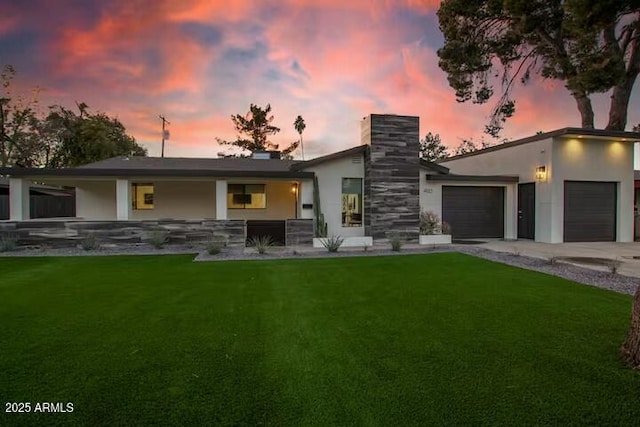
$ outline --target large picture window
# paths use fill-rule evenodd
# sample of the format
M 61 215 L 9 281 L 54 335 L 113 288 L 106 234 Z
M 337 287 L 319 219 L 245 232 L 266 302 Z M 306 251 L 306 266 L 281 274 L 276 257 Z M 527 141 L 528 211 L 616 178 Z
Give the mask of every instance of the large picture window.
M 363 223 L 363 215 L 362 178 L 342 178 L 342 227 L 361 227 Z
M 262 209 L 266 208 L 266 188 L 265 184 L 229 184 L 227 191 L 227 206 L 231 209 Z
M 154 188 L 153 184 L 149 183 L 140 184 L 135 182 L 132 186 L 132 206 L 133 210 L 147 210 L 154 209 Z

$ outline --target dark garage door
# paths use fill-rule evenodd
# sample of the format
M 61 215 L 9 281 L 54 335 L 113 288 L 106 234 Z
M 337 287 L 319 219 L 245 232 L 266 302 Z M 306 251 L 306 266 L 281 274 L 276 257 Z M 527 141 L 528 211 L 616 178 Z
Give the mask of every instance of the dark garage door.
M 500 238 L 504 236 L 504 187 L 451 186 L 442 186 L 442 219 L 450 224 L 452 231 L 452 236 L 457 239 L 466 238 Z
M 564 242 L 573 242 L 616 241 L 616 183 L 606 182 L 565 181 L 564 190 Z

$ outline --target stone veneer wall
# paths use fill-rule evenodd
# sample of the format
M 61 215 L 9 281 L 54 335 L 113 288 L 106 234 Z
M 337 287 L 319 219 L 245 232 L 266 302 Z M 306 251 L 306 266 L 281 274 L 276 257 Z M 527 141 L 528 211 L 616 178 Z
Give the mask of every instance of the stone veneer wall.
M 312 244 L 314 233 L 314 220 L 310 219 L 286 219 L 286 242 L 288 246 Z
M 365 234 L 376 239 L 386 238 L 392 233 L 399 235 L 407 240 L 417 240 L 419 233 L 419 118 L 411 116 L 383 115 L 373 114 L 363 119 L 361 133 L 362 143 L 370 145 L 365 156 L 364 219 L 365 227 Z
M 169 232 L 169 243 L 184 243 L 222 239 L 231 247 L 245 247 L 245 220 L 162 220 L 128 221 L 105 221 L 57 220 L 50 221 L 0 222 L 0 236 L 15 235 L 18 239 L 18 244 L 22 246 L 73 247 L 88 235 L 94 235 L 99 243 L 119 246 L 144 243 L 148 242 L 150 233 L 157 230 L 165 230 Z

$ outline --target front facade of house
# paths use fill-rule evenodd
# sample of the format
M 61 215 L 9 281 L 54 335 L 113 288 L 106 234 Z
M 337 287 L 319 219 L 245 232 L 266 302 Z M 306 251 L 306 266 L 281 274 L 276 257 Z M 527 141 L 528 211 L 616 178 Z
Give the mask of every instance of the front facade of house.
M 282 244 L 309 244 L 318 223 L 318 210 L 327 224 L 327 235 L 338 235 L 362 244 L 397 234 L 409 240 L 418 239 L 420 211 L 433 211 L 449 223 L 455 239 L 499 238 L 510 239 L 522 238 L 551 243 L 567 241 L 633 241 L 633 142 L 640 140 L 640 134 L 574 129 L 563 129 L 451 158 L 436 165 L 419 159 L 419 124 L 417 116 L 371 115 L 363 119 L 361 144 L 350 149 L 307 161 L 283 161 L 261 152 L 249 159 L 115 158 L 73 169 L 35 169 L 9 168 L 0 171 L 10 177 L 10 219 L 0 230 L 46 228 L 29 222 L 28 187 L 32 181 L 76 188 L 76 218 L 62 221 L 65 225 L 51 223 L 56 235 L 78 237 L 91 230 L 117 241 L 136 242 L 143 231 L 161 226 L 175 231 L 181 240 L 220 234 L 240 244 L 252 236 L 269 234 Z

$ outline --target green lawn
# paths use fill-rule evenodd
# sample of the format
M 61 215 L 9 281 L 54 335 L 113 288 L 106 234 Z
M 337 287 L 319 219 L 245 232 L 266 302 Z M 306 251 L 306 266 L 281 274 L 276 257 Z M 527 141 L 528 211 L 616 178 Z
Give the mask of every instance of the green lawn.
M 0 395 L 3 404 L 0 425 L 76 424 L 81 425 L 506 425 L 637 425 L 640 419 L 640 373 L 623 369 L 616 355 L 629 323 L 631 297 L 455 253 L 390 257 L 194 263 L 191 256 L 0 259 Z M 73 402 L 72 414 L 5 414 L 5 402 L 45 402 Z

